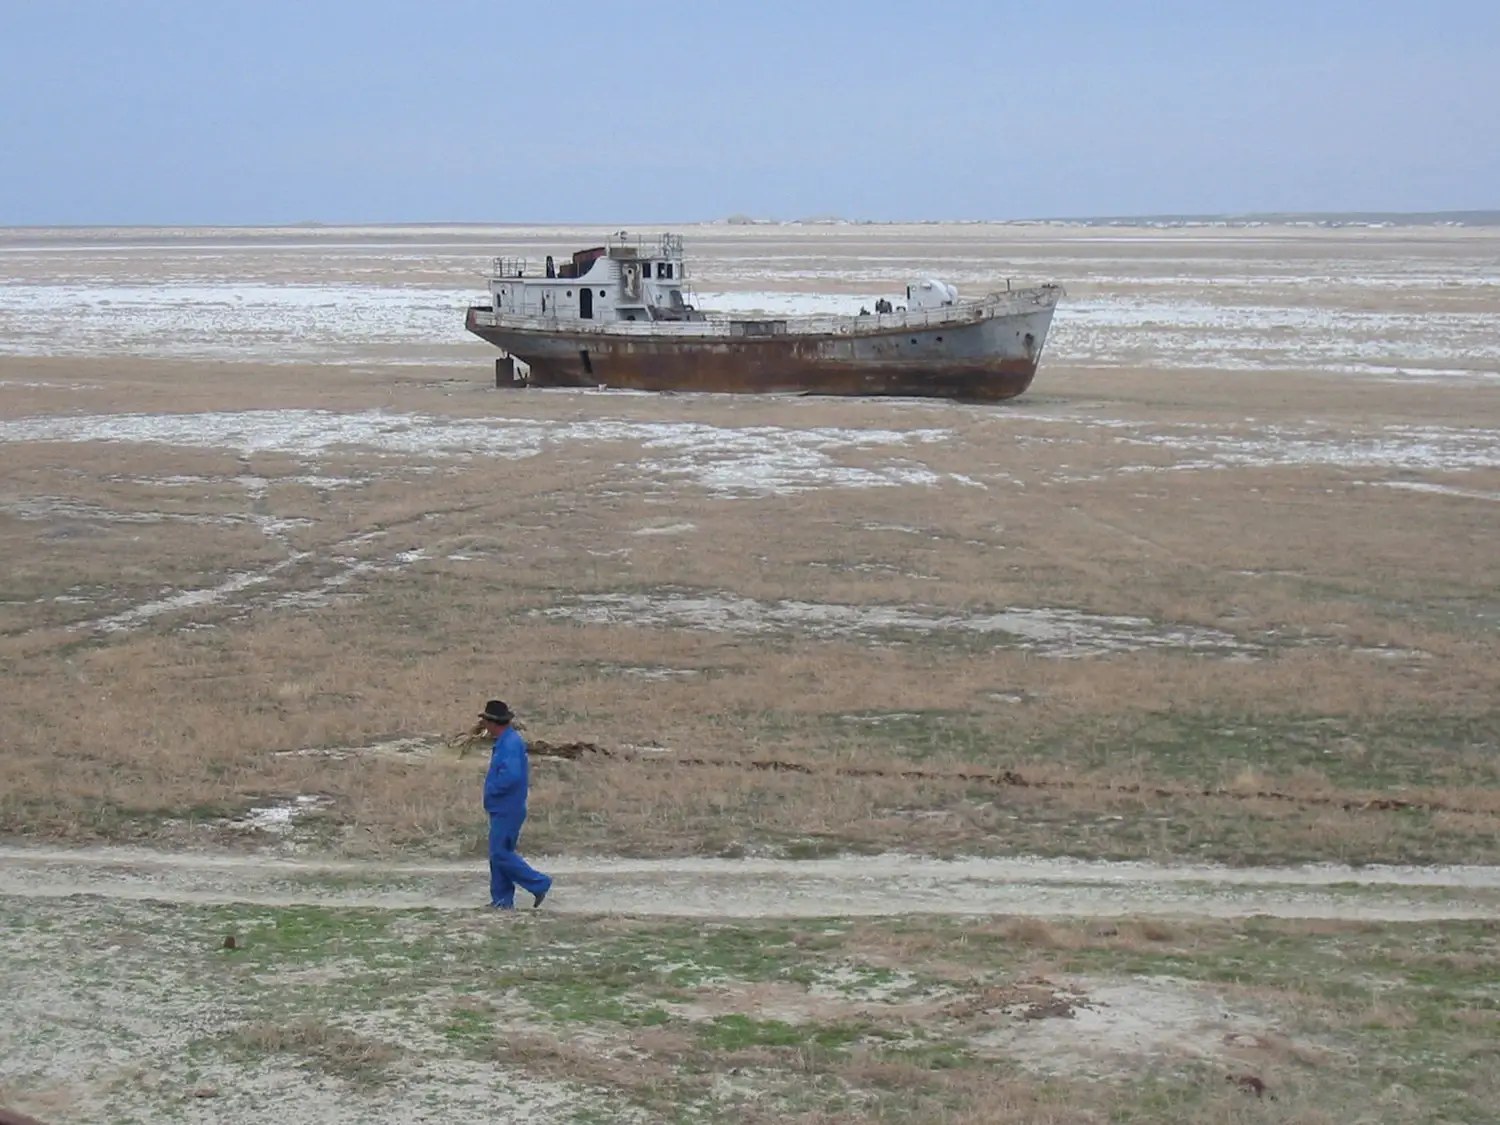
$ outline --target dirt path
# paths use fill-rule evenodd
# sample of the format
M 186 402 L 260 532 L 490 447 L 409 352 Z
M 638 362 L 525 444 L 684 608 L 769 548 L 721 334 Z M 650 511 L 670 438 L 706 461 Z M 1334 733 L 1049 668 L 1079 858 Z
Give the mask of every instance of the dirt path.
M 733 918 L 895 915 L 905 913 L 963 915 L 1240 917 L 1257 914 L 1291 918 L 1339 918 L 1393 921 L 1500 917 L 1500 867 L 1377 867 L 1223 868 L 1037 859 L 974 859 L 947 861 L 898 855 L 807 861 L 688 859 L 677 860 L 561 859 L 536 861 L 558 881 L 547 907 L 561 912 Z M 486 900 L 484 862 L 402 864 L 119 849 L 67 850 L 0 847 L 0 894 L 35 897 L 93 896 L 201 903 L 455 909 L 475 909 Z

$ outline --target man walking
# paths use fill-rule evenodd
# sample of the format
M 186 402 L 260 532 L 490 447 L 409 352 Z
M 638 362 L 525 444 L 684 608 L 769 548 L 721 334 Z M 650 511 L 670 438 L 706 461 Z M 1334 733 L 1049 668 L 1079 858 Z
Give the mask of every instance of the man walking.
M 534 870 L 516 851 L 521 829 L 527 814 L 528 776 L 528 759 L 526 743 L 511 725 L 514 716 L 504 701 L 490 699 L 479 716 L 480 727 L 495 740 L 483 792 L 484 807 L 489 816 L 489 857 L 491 877 L 491 907 L 499 909 L 513 910 L 515 889 L 517 884 L 534 896 L 534 907 L 540 907 L 552 884 L 551 878 Z

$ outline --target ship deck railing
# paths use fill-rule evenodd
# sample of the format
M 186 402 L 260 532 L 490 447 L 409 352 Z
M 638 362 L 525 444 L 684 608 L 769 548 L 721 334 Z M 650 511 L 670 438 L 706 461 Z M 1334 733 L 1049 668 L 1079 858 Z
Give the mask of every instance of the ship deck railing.
M 704 312 L 704 320 L 608 321 L 499 312 L 487 305 L 470 306 L 477 323 L 486 327 L 578 334 L 715 337 L 823 336 L 858 335 L 874 331 L 893 331 L 974 324 L 1008 313 L 1023 313 L 1054 304 L 1062 292 L 1057 285 L 1001 292 L 953 305 L 880 314 L 828 314 L 781 316 L 766 311 Z

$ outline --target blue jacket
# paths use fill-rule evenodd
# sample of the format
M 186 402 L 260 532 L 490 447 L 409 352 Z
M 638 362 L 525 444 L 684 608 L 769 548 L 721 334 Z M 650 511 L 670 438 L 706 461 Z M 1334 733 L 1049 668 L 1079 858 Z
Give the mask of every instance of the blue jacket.
M 484 784 L 483 798 L 484 808 L 490 815 L 524 818 L 526 814 L 528 787 L 528 759 L 526 743 L 513 728 L 508 727 L 495 741 L 490 764 Z

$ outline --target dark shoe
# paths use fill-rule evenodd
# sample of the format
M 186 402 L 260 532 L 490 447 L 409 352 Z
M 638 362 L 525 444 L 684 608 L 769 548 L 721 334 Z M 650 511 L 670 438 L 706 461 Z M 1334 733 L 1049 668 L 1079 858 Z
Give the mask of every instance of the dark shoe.
M 538 909 L 542 906 L 543 902 L 551 888 L 551 882 L 549 881 L 548 886 L 534 896 L 534 900 L 533 909 Z

